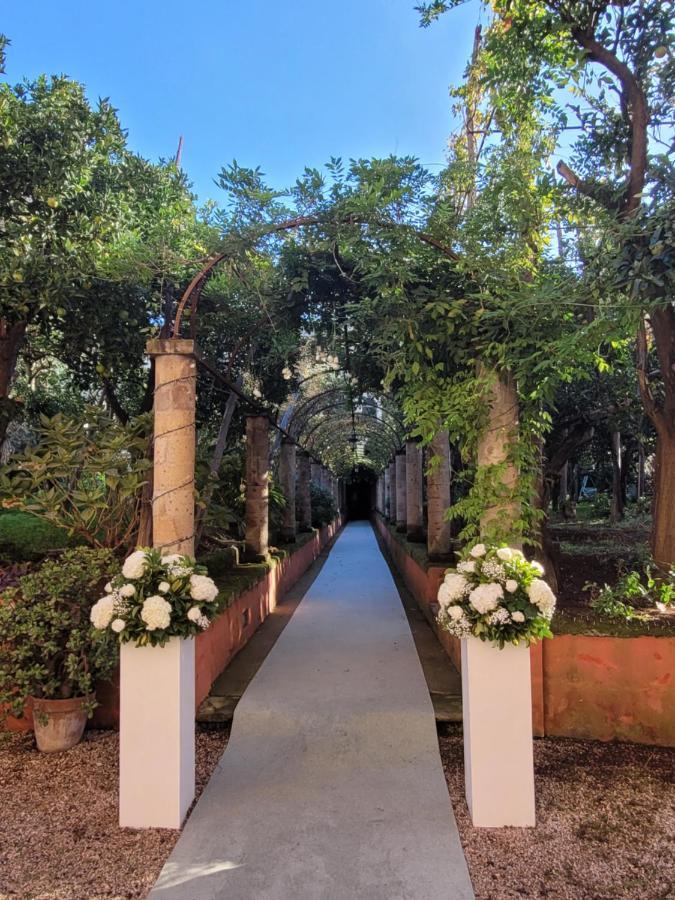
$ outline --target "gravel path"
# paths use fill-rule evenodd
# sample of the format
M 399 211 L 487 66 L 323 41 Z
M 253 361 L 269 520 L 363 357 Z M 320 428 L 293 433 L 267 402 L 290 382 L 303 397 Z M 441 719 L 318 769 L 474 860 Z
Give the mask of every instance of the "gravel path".
M 537 800 L 537 827 L 533 829 L 473 829 L 464 800 L 462 738 L 453 734 L 440 738 L 441 754 L 452 801 L 477 900 L 509 900 L 513 898 L 544 898 L 548 900 L 671 900 L 675 895 L 675 751 L 638 745 L 542 739 L 534 742 Z
M 102 898 L 141 898 L 146 896 L 178 837 L 178 832 L 157 829 L 142 832 L 118 828 L 118 737 L 115 732 L 86 732 L 84 741 L 68 753 L 48 755 L 36 752 L 31 735 L 0 737 L 0 898 L 20 898 L 24 900 L 98 900 Z M 198 731 L 197 738 L 197 796 L 201 793 L 227 742 L 228 731 Z

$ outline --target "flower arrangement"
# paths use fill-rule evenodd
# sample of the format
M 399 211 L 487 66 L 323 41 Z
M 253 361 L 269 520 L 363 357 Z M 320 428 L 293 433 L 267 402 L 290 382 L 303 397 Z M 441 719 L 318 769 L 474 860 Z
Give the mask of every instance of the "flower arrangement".
M 543 568 L 539 563 L 527 561 L 521 551 L 506 546 L 492 547 L 479 543 L 465 552 L 455 568 L 448 570 L 438 592 L 439 613 L 437 622 L 446 630 L 458 638 L 473 636 L 496 643 L 502 648 L 508 643 L 516 644 L 524 642 L 528 645 L 544 637 L 552 637 L 550 622 L 555 609 L 556 597 L 542 576 Z
M 142 548 L 132 553 L 124 562 L 121 574 L 106 584 L 105 593 L 91 609 L 90 620 L 95 630 L 110 630 L 117 634 L 120 642 L 135 641 L 137 646 L 162 646 L 172 637 L 192 637 L 206 629 L 221 609 L 218 599 L 218 587 L 208 575 L 205 567 L 197 565 L 193 558 L 177 554 L 162 555 L 159 550 Z

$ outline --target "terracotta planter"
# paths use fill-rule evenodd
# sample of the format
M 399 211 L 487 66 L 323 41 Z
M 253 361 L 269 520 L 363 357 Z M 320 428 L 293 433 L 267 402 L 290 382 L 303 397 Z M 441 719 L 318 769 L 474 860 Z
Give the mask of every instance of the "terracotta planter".
M 56 700 L 49 700 L 38 698 L 33 698 L 33 719 L 35 738 L 39 750 L 47 753 L 64 751 L 73 747 L 81 740 L 88 716 L 85 704 L 93 699 L 93 696 Z

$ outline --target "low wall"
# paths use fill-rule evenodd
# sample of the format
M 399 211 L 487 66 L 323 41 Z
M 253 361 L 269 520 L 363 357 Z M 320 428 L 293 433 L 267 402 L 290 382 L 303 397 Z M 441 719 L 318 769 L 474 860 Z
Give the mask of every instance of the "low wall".
M 344 524 L 340 518 L 317 531 L 311 539 L 282 559 L 259 581 L 234 600 L 212 624 L 209 629 L 197 636 L 195 651 L 195 698 L 197 708 L 208 695 L 213 683 L 234 657 L 247 643 L 260 625 L 274 609 L 283 596 L 307 570 Z M 119 676 L 109 682 L 96 686 L 99 705 L 95 711 L 90 727 L 117 728 L 119 721 Z M 6 727 L 11 731 L 32 730 L 31 716 L 27 715 L 21 719 L 9 719 Z
M 621 637 L 575 634 L 557 634 L 553 640 L 545 640 L 531 648 L 533 734 L 607 741 L 615 740 L 675 747 L 675 636 L 649 636 Z M 456 667 L 461 671 L 460 641 L 437 627 L 430 605 L 434 602 L 446 567 L 430 566 L 426 569 L 408 553 L 404 544 L 392 535 L 387 524 L 380 516 L 375 516 L 374 524 L 399 572 L 435 631 L 441 644 Z

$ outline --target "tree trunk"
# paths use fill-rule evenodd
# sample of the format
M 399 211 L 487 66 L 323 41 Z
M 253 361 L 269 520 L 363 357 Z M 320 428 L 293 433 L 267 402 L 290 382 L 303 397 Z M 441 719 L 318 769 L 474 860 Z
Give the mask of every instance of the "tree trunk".
M 558 510 L 562 511 L 567 500 L 568 490 L 568 479 L 569 463 L 565 462 L 560 471 L 559 478 L 558 498 L 557 507 Z
M 615 523 L 623 518 L 624 510 L 622 491 L 622 458 L 621 435 L 620 431 L 611 431 L 611 438 L 612 472 L 613 472 L 612 483 L 612 494 L 610 512 L 610 522 Z
M 10 400 L 9 395 L 15 373 L 18 357 L 24 341 L 27 326 L 25 322 L 20 322 L 9 324 L 4 319 L 0 319 L 0 445 L 3 442 L 7 428 L 14 414 L 16 405 L 14 401 Z
M 637 473 L 636 496 L 636 501 L 639 502 L 643 497 L 645 490 L 645 457 L 644 446 L 640 438 L 638 445 L 638 462 Z
M 651 540 L 653 557 L 657 564 L 666 568 L 675 565 L 675 432 L 660 435 L 657 444 L 654 483 L 654 494 L 652 536 Z

